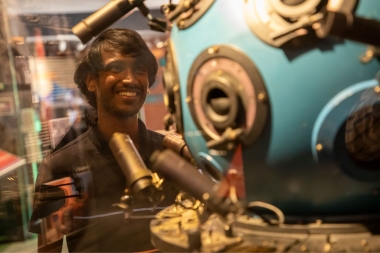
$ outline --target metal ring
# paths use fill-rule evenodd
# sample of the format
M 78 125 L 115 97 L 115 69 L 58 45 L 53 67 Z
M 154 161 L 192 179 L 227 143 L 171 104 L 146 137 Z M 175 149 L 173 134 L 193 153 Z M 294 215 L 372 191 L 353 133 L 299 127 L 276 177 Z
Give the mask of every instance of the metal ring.
M 296 6 L 289 6 L 285 4 L 280 0 L 270 0 L 270 3 L 274 10 L 280 14 L 282 16 L 288 18 L 297 18 L 306 14 L 308 14 L 313 13 L 317 6 L 320 4 L 321 0 L 309 0 Z

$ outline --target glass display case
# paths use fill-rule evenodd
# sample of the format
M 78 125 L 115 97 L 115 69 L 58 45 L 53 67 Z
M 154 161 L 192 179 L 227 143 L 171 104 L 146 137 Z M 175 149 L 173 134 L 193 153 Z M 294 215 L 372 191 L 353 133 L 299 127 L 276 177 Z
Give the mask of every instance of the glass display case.
M 88 46 L 82 43 L 72 32 L 71 28 L 107 2 L 102 0 L 94 1 L 80 1 L 60 2 L 25 0 L 0 0 L 0 7 L 0 189 L 0 251 L 37 251 L 37 236 L 29 232 L 29 221 L 32 211 L 35 183 L 40 163 L 52 150 L 63 146 L 87 130 L 86 114 L 92 110 L 73 81 L 76 63 Z M 112 27 L 129 28 L 138 31 L 160 64 L 156 81 L 139 113 L 139 117 L 150 130 L 164 130 L 163 118 L 166 113 L 162 93 L 161 68 L 164 64 L 164 46 L 165 34 L 149 30 L 146 19 L 139 12 L 134 12 L 115 23 Z M 149 7 L 154 15 L 161 15 L 158 1 Z M 48 221 L 47 227 L 52 228 L 52 223 Z
M 380 252 L 380 1 L 358 0 L 19 0 L 0 0 L 0 252 L 333 252 Z

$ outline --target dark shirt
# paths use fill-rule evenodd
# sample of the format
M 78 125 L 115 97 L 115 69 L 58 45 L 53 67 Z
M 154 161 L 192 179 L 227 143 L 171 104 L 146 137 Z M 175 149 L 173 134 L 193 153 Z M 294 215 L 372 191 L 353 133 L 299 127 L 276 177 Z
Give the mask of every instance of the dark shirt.
M 77 201 L 80 207 L 70 211 L 77 225 L 75 231 L 69 231 L 66 236 L 69 252 L 128 252 L 149 250 L 155 248 L 151 245 L 149 227 L 150 219 L 124 219 L 124 212 L 113 204 L 119 203 L 126 187 L 126 179 L 109 147 L 108 142 L 95 125 L 86 132 L 59 150 L 51 154 L 41 163 L 36 183 L 34 209 L 31 220 L 30 232 L 42 233 L 39 219 L 48 216 L 62 206 L 62 200 L 41 201 L 41 194 L 44 190 L 42 184 L 61 178 L 69 177 L 73 179 L 76 191 L 81 192 L 81 200 Z M 148 169 L 152 166 L 149 159 L 154 150 L 162 150 L 162 135 L 146 129 L 143 122 L 139 120 L 139 129 L 140 139 L 139 152 Z M 177 192 L 167 181 L 164 186 L 165 199 L 159 204 L 158 211 L 163 208 L 172 204 Z M 132 216 L 153 215 L 147 202 L 137 201 L 133 203 L 134 209 Z M 66 191 L 66 195 L 73 194 Z M 148 211 L 140 211 L 148 208 Z M 50 236 L 50 232 L 45 235 Z

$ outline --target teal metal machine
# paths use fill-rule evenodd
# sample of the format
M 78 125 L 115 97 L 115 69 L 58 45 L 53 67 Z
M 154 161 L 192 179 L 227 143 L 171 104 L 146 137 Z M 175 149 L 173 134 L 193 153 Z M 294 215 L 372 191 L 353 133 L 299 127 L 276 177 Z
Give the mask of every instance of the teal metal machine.
M 372 169 L 351 159 L 345 147 L 345 123 L 364 92 L 376 94 L 374 88 L 379 84 L 375 77 L 380 68 L 378 58 L 366 59 L 373 47 L 337 36 L 321 37 L 320 26 L 324 26 L 328 8 L 365 18 L 380 19 L 380 1 L 329 1 L 329 6 L 323 1 L 265 1 L 255 0 L 239 1 L 219 0 L 214 1 L 199 1 L 200 6 L 207 5 L 202 16 L 190 25 L 191 18 L 176 17 L 168 45 L 173 67 L 171 80 L 178 78 L 180 105 L 176 110 L 180 112 L 177 122 L 187 144 L 198 165 L 207 171 L 220 169 L 222 174 L 227 174 L 233 160 L 241 145 L 242 173 L 245 185 L 245 196 L 247 201 L 259 200 L 273 204 L 290 216 L 319 216 L 380 214 L 380 168 Z M 379 32 L 371 29 L 372 36 Z
M 380 70 L 380 1 L 361 0 L 182 0 L 162 6 L 166 21 L 152 17 L 142 0 L 130 1 L 114 1 L 75 27 L 73 31 L 85 42 L 136 6 L 148 18 L 151 28 L 168 33 L 166 61 L 164 74 L 165 100 L 169 114 L 165 117 L 167 129 L 175 129 L 180 136 L 166 136 L 163 144 L 170 149 L 155 154 L 152 158 L 152 170 L 175 182 L 186 192 L 179 195 L 174 206 L 162 211 L 151 223 L 151 240 L 161 251 L 228 252 L 285 252 L 289 251 L 316 252 L 364 252 L 380 250 L 380 159 L 357 159 L 365 154 L 376 156 L 377 134 L 372 126 L 377 124 L 376 111 L 380 102 L 380 87 L 377 75 Z M 361 138 L 374 140 L 368 147 Z M 362 124 L 364 128 L 355 135 L 356 128 Z M 361 143 L 355 152 L 355 143 Z

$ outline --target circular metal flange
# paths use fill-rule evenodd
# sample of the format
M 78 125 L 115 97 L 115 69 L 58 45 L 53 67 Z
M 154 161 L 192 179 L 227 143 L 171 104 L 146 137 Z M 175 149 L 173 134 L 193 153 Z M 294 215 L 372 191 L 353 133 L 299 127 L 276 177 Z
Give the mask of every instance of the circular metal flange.
M 198 156 L 200 160 L 200 167 L 204 174 L 205 174 L 210 177 L 213 181 L 219 183 L 223 178 L 224 177 L 222 172 L 223 170 L 220 166 L 213 158 L 213 157 L 208 154 L 203 152 L 199 152 L 198 155 Z
M 316 8 L 322 0 L 311 0 L 303 1 L 302 3 L 294 5 L 289 5 L 283 2 L 283 0 L 270 0 L 270 4 L 275 11 L 280 15 L 283 17 L 288 18 L 296 18 L 296 19 L 303 15 L 315 12 Z
M 197 126 L 202 132 L 205 138 L 209 140 L 220 140 L 223 130 L 211 119 L 209 114 L 205 105 L 205 91 L 211 91 L 213 82 L 217 82 L 216 76 L 222 79 L 227 80 L 223 89 L 223 84 L 219 84 L 219 92 L 225 93 L 230 105 L 230 111 L 225 115 L 234 115 L 235 111 L 232 107 L 238 108 L 237 115 L 236 124 L 229 127 L 234 128 L 241 128 L 243 132 L 239 139 L 244 145 L 249 145 L 253 143 L 261 133 L 266 123 L 269 112 L 269 107 L 268 98 L 264 83 L 258 70 L 249 57 L 235 47 L 223 45 L 216 45 L 205 50 L 199 55 L 193 64 L 190 71 L 188 80 L 187 99 L 192 117 Z M 232 123 L 226 118 L 222 124 Z M 232 103 L 239 103 L 239 105 L 231 104 Z M 228 86 L 230 91 L 226 90 Z M 232 97 L 234 93 L 236 97 Z
M 221 129 L 225 129 L 230 126 L 232 126 L 234 122 L 238 112 L 238 103 L 236 94 L 235 89 L 233 84 L 240 80 L 232 80 L 235 78 L 228 78 L 228 74 L 227 74 L 220 70 L 212 74 L 205 80 L 204 84 L 201 89 L 201 93 L 200 97 L 201 106 L 207 118 L 216 128 Z
M 180 88 L 177 68 L 177 64 L 173 46 L 171 40 L 167 40 L 166 60 L 166 64 L 163 76 L 164 96 L 164 102 L 168 112 L 170 114 L 175 117 L 175 123 L 177 132 L 181 134 L 183 133 L 183 125 L 181 105 Z

